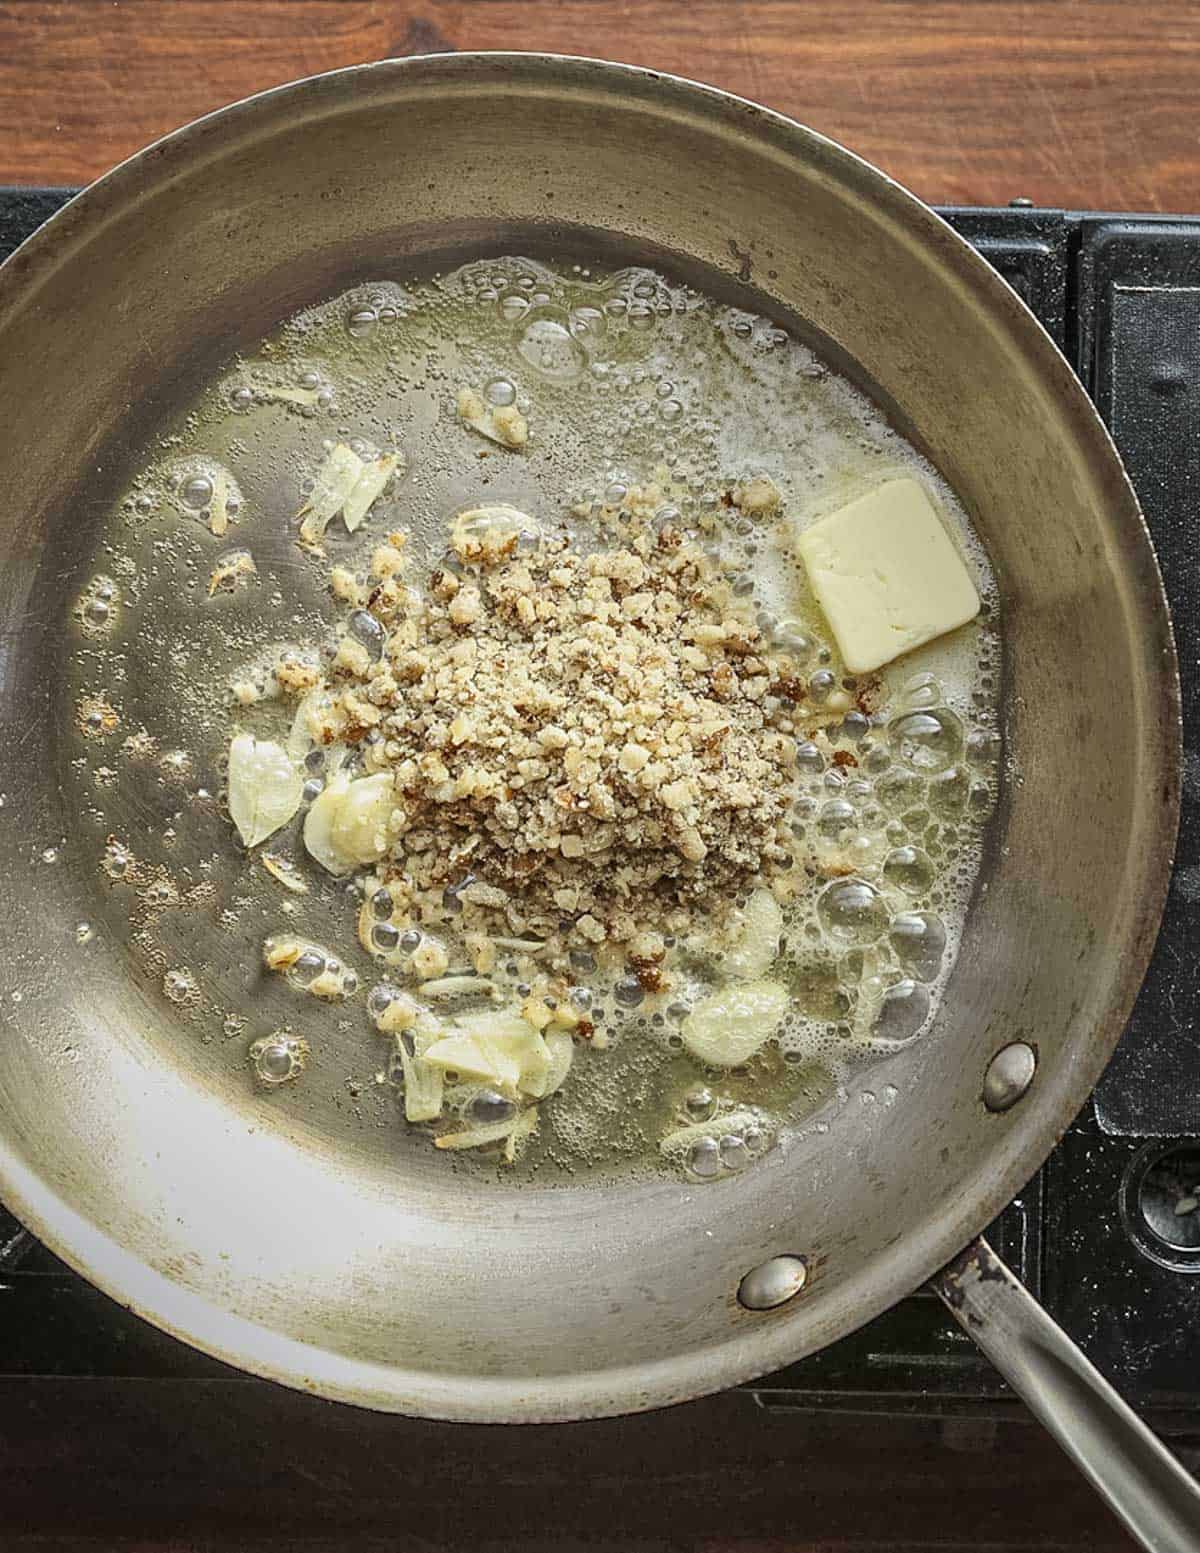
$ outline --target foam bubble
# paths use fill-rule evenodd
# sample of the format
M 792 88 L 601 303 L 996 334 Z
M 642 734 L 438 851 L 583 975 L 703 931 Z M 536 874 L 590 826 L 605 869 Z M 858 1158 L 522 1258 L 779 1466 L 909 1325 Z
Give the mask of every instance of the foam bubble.
M 738 1075 L 703 1074 L 679 1048 L 677 1017 L 720 979 L 720 964 L 701 959 L 677 970 L 662 1002 L 612 1000 L 613 974 L 589 957 L 568 974 L 587 979 L 608 1050 L 578 1049 L 568 1086 L 544 1108 L 542 1134 L 528 1158 L 552 1157 L 574 1169 L 632 1170 L 657 1160 L 658 1142 L 697 1083 L 712 1090 L 714 1107 L 760 1103 L 794 1120 L 834 1101 L 878 1023 L 934 1009 L 952 967 L 978 866 L 980 830 L 997 788 L 998 595 L 985 554 L 952 492 L 868 400 L 772 318 L 720 304 L 641 265 L 611 273 L 505 255 L 401 284 L 384 276 L 307 310 L 214 381 L 146 464 L 148 474 L 125 493 L 111 527 L 130 555 L 94 557 L 76 596 L 103 606 L 103 643 L 153 653 L 162 683 L 155 700 L 196 714 L 206 736 L 181 725 L 162 744 L 193 747 L 199 769 L 228 713 L 221 703 L 235 671 L 270 685 L 270 668 L 285 643 L 322 642 L 324 592 L 298 597 L 289 523 L 327 443 L 403 448 L 411 466 L 354 538 L 331 532 L 339 561 L 365 573 L 369 552 L 393 521 L 407 529 L 414 576 L 443 555 L 446 517 L 472 497 L 515 504 L 589 549 L 604 541 L 593 514 L 603 505 L 623 505 L 634 486 L 659 486 L 657 521 L 701 533 L 750 591 L 778 646 L 799 660 L 827 710 L 845 703 L 819 727 L 794 722 L 800 774 L 791 847 L 805 881 L 785 914 L 782 956 L 770 973 L 787 979 L 795 1003 L 775 1042 Z M 848 683 L 793 547 L 794 532 L 883 479 L 913 475 L 930 491 L 974 572 L 984 603 L 983 622 L 906 656 L 869 687 Z M 178 580 L 191 569 L 207 578 L 209 483 L 224 474 L 227 518 L 280 535 L 275 561 L 282 583 L 253 618 L 229 613 L 190 644 L 179 640 Z M 528 454 L 491 451 L 483 464 L 453 411 L 457 389 L 467 383 L 495 404 L 518 403 L 531 426 Z M 731 518 L 724 497 L 731 482 L 766 473 L 783 494 L 783 522 Z M 864 912 L 831 916 L 827 891 L 840 880 L 860 890 Z M 314 1004 L 313 1047 L 333 1038 L 334 1015 Z M 333 915 L 319 935 L 342 950 L 353 930 Z M 267 700 L 252 715 L 286 733 L 285 708 Z M 108 726 L 98 710 L 87 753 L 102 760 Z M 125 852 L 117 847 L 103 862 L 111 880 L 123 876 Z M 258 954 L 252 913 L 245 913 L 246 964 Z M 111 598 L 88 590 L 87 577 L 112 578 Z M 137 727 L 140 709 L 121 698 L 122 719 Z M 136 554 L 137 589 L 117 565 Z M 938 725 L 895 725 L 917 713 Z M 146 779 L 162 784 L 165 768 L 151 764 Z M 328 909 L 345 913 L 339 890 Z

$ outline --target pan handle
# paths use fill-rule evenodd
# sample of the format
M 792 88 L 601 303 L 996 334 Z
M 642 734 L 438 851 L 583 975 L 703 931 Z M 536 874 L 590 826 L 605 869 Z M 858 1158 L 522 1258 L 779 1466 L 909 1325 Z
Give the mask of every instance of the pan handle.
M 931 1285 L 957 1321 L 1077 1465 L 1126 1526 L 1150 1553 L 1196 1553 L 1200 1545 L 1200 1488 L 1022 1285 L 981 1236 L 931 1280 Z

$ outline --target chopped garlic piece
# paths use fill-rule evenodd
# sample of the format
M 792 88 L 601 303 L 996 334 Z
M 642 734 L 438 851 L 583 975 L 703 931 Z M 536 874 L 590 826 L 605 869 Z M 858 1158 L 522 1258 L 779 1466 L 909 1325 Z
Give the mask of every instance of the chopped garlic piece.
M 302 697 L 297 705 L 287 743 L 287 749 L 291 758 L 299 764 L 313 748 L 323 747 L 333 742 L 336 732 L 333 693 L 320 683 Z M 334 770 L 344 752 L 338 751 Z
M 309 886 L 292 860 L 267 852 L 260 854 L 260 859 L 265 869 L 287 890 L 292 893 L 308 893 Z
M 384 1033 L 396 1033 L 413 1028 L 426 1010 L 407 994 L 397 989 L 390 989 L 389 1000 L 380 1011 L 371 1015 L 378 1030 Z
M 264 942 L 263 951 L 264 963 L 269 970 L 277 972 L 289 970 L 300 958 L 306 947 L 304 941 L 294 938 L 272 936 Z
M 371 567 L 372 574 L 377 578 L 384 579 L 394 577 L 402 573 L 405 567 L 405 557 L 403 551 L 397 546 L 389 543 L 378 546 L 372 554 Z
M 339 1001 L 352 997 L 358 989 L 358 978 L 356 973 L 322 945 L 291 934 L 272 934 L 263 943 L 263 960 L 267 969 L 283 975 L 290 985 L 307 994 L 328 1001 Z
M 926 492 L 914 479 L 889 480 L 800 533 L 796 542 L 818 602 L 829 622 L 848 671 L 867 673 L 975 618 L 981 603 L 970 573 Z
M 744 516 L 755 517 L 774 514 L 781 505 L 781 492 L 768 475 L 758 475 L 734 487 L 730 495 L 734 504 Z
M 371 658 L 365 646 L 353 637 L 346 635 L 340 642 L 330 667 L 336 672 L 341 671 L 360 679 L 365 679 L 370 671 Z
M 333 566 L 330 572 L 330 590 L 339 601 L 361 608 L 366 602 L 367 590 L 360 584 L 352 571 L 348 568 L 340 566 Z
M 213 491 L 209 508 L 209 527 L 214 536 L 222 537 L 227 531 L 230 519 L 228 510 L 229 482 L 228 477 L 224 470 L 217 470 L 213 480 Z
M 495 969 L 497 958 L 496 950 L 497 946 L 496 942 L 483 933 L 474 932 L 465 935 L 465 942 L 475 970 L 481 977 L 486 976 Z
M 265 695 L 264 690 L 248 678 L 240 677 L 231 682 L 229 687 L 230 695 L 237 704 L 244 707 L 252 705 L 264 699 Z
M 320 865 L 334 875 L 344 875 L 361 866 L 378 861 L 387 852 L 391 837 L 392 818 L 397 809 L 393 774 L 389 771 L 354 780 L 341 771 L 333 777 L 312 805 L 305 818 L 304 846 Z
M 449 967 L 449 956 L 443 944 L 432 936 L 424 935 L 419 945 L 413 952 L 411 961 L 414 974 L 423 980 L 442 978 Z
M 257 566 L 250 552 L 246 550 L 237 550 L 228 552 L 219 557 L 210 574 L 208 596 L 212 597 L 220 588 L 236 588 L 240 581 L 246 580 L 257 574 Z
M 275 665 L 273 671 L 277 685 L 284 694 L 304 694 L 316 688 L 321 683 L 321 674 L 318 665 L 307 657 L 290 650 L 283 653 Z
M 543 1031 L 551 1024 L 553 1017 L 553 1011 L 542 997 L 531 995 L 525 999 L 521 1006 L 522 1017 L 536 1030 Z
M 498 408 L 492 412 L 492 426 L 498 439 L 504 446 L 515 449 L 524 446 L 528 439 L 528 424 L 526 419 L 514 404 Z
M 463 424 L 498 445 L 514 450 L 524 447 L 528 439 L 528 422 L 515 405 L 492 408 L 475 389 L 464 386 L 457 393 L 457 413 Z
M 228 774 L 228 796 L 230 815 L 245 845 L 252 847 L 263 841 L 291 819 L 299 806 L 303 785 L 302 776 L 281 746 L 271 741 L 261 741 L 248 734 L 239 734 L 231 741 Z

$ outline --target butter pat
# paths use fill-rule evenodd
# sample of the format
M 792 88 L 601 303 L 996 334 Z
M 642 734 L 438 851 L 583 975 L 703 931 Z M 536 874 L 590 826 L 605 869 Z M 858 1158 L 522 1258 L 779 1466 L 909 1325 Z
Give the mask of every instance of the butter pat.
M 817 600 L 830 625 L 846 667 L 852 673 L 867 673 L 975 618 L 981 603 L 969 572 L 926 492 L 916 480 L 905 478 L 887 482 L 814 524 L 798 536 L 797 545 Z

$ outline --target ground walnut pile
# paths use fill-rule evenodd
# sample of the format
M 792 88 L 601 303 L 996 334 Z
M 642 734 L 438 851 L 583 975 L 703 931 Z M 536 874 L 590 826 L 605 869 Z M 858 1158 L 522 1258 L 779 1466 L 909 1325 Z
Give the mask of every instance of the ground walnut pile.
M 404 535 L 397 533 L 375 551 L 367 581 L 335 568 L 332 589 L 351 609 L 345 632 L 306 715 L 319 743 L 359 746 L 366 773 L 391 772 L 396 787 L 387 848 L 377 872 L 399 908 L 393 921 L 450 909 L 468 930 L 561 936 L 569 942 L 629 944 L 645 933 L 680 933 L 756 881 L 776 879 L 785 892 L 795 844 L 786 822 L 795 784 L 795 703 L 806 685 L 794 660 L 765 644 L 748 602 L 735 596 L 719 564 L 675 526 L 645 526 L 626 514 L 613 547 L 584 555 L 513 508 L 485 506 L 462 514 L 453 524 L 447 561 L 420 590 L 405 580 Z M 275 670 L 284 690 L 311 690 L 316 670 L 292 661 Z M 841 694 L 824 715 L 841 717 Z

